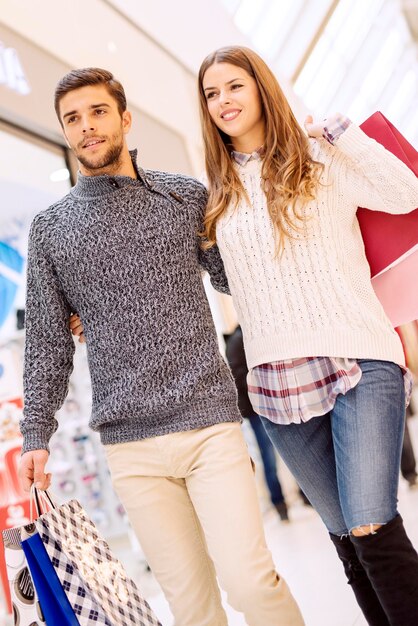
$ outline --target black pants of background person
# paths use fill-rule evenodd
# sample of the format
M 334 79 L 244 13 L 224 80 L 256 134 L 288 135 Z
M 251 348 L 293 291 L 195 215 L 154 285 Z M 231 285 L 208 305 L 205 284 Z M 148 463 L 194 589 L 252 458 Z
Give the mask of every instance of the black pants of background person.
M 416 469 L 416 459 L 411 439 L 408 423 L 408 419 L 411 415 L 411 411 L 408 406 L 407 414 L 407 418 L 405 421 L 405 431 L 401 459 L 401 474 L 408 482 L 411 488 L 418 487 L 418 475 Z

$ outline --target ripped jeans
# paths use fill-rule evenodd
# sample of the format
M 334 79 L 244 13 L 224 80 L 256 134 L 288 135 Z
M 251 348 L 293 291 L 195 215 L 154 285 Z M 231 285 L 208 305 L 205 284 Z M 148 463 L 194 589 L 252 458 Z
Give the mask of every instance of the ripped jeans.
M 275 447 L 331 533 L 340 536 L 346 534 L 358 526 L 387 523 L 397 515 L 397 495 L 405 415 L 405 394 L 402 371 L 398 365 L 385 361 L 358 359 L 363 375 L 358 384 L 345 395 L 338 395 L 333 411 L 300 424 L 277 425 L 262 417 L 263 424 Z

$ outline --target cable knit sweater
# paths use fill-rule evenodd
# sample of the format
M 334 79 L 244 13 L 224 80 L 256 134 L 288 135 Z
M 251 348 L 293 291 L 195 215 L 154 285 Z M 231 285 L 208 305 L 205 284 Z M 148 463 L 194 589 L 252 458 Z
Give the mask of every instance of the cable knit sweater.
M 217 239 L 237 313 L 243 331 L 248 367 L 285 359 L 310 356 L 348 357 L 387 360 L 403 364 L 404 358 L 401 344 L 372 288 L 369 268 L 356 214 L 358 206 L 391 213 L 406 213 L 418 207 L 418 179 L 406 166 L 352 123 L 333 147 L 324 139 L 311 139 L 311 156 L 325 165 L 315 200 L 308 203 L 302 211 L 306 219 L 302 231 L 286 241 L 282 257 L 275 257 L 275 240 L 264 194 L 260 186 L 261 161 L 252 160 L 243 166 L 236 166 L 250 201 L 250 206 L 243 199 L 236 210 L 231 206 L 217 224 Z
M 48 447 L 48 442 L 57 425 L 54 415 L 64 400 L 72 367 L 74 343 L 68 327 L 70 311 L 78 312 L 84 325 L 93 393 L 91 427 L 99 431 L 104 445 L 209 426 L 220 422 L 239 421 L 235 387 L 228 368 L 219 353 L 217 337 L 202 281 L 202 267 L 209 270 L 214 286 L 224 292 L 228 288 L 217 249 L 204 253 L 200 251 L 197 233 L 202 224 L 206 198 L 205 188 L 192 178 L 162 172 L 138 170 L 138 180 L 122 176 L 79 177 L 77 184 L 63 199 L 34 218 L 29 239 L 24 387 L 25 405 L 21 430 L 24 436 L 24 451 Z

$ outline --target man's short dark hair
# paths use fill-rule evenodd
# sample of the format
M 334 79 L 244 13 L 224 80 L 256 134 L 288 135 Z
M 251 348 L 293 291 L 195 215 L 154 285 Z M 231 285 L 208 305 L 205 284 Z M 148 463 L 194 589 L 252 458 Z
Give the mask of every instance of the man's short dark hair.
M 59 105 L 62 98 L 68 93 L 74 90 L 87 86 L 104 85 L 109 93 L 116 101 L 120 115 L 127 109 L 127 104 L 124 89 L 121 83 L 115 79 L 111 72 L 100 68 L 83 68 L 73 70 L 66 74 L 59 82 L 55 90 L 54 101 L 55 110 L 58 118 L 61 124 Z

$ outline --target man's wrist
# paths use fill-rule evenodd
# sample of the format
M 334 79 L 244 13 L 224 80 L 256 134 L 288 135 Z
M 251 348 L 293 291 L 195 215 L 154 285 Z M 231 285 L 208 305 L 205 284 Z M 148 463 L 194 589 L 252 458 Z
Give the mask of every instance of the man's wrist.
M 30 432 L 24 434 L 23 439 L 22 449 L 21 453 L 24 454 L 28 452 L 39 450 L 44 450 L 50 453 L 49 444 L 49 440 L 37 432 Z

